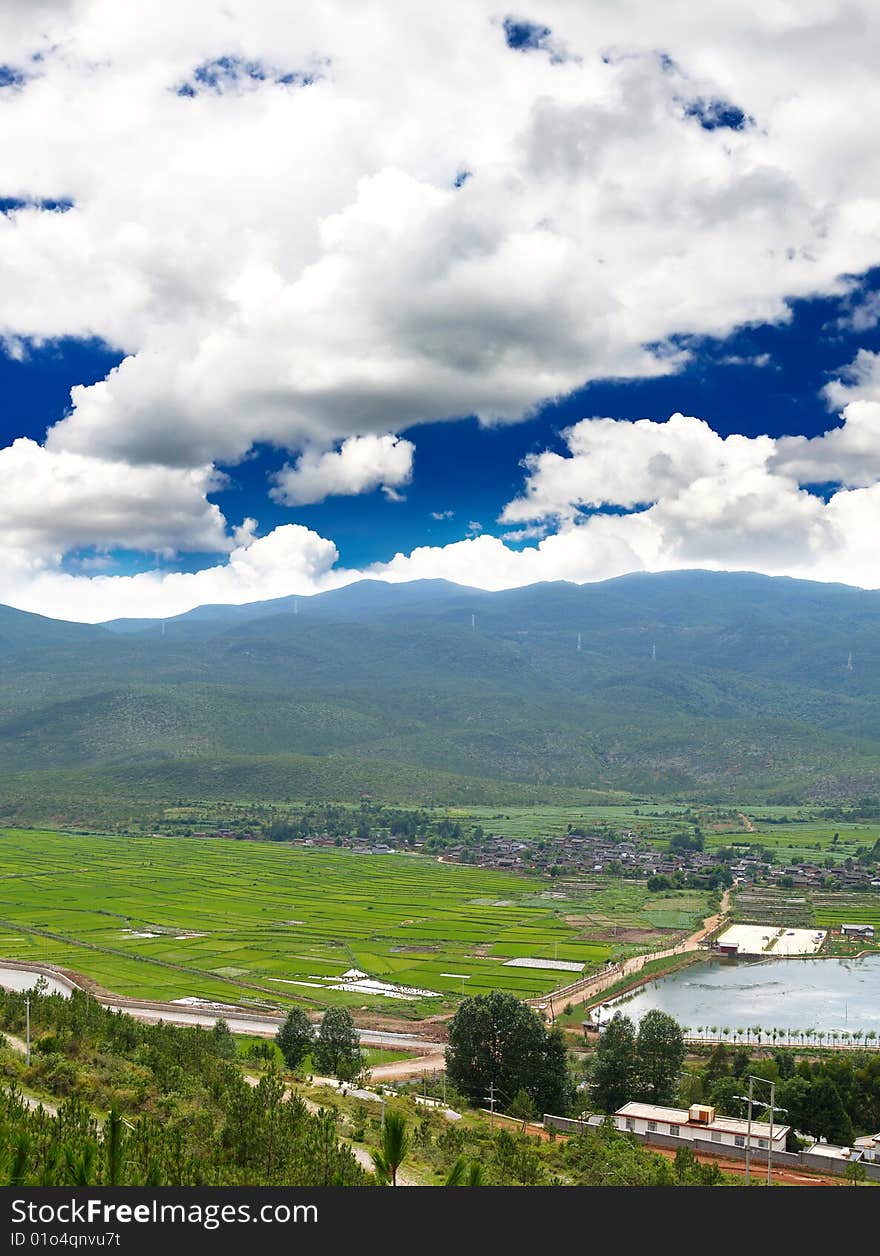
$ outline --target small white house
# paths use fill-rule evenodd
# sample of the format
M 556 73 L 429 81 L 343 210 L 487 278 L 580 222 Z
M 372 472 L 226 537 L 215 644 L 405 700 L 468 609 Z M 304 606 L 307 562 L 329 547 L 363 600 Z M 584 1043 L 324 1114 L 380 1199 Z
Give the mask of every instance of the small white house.
M 643 1135 L 659 1134 L 741 1148 L 747 1147 L 748 1121 L 719 1115 L 713 1107 L 695 1104 L 686 1110 L 630 1101 L 614 1114 L 615 1125 L 620 1130 Z M 751 1145 L 753 1150 L 768 1150 L 769 1144 L 770 1124 L 752 1120 Z M 784 1151 L 789 1126 L 773 1124 L 773 1151 Z

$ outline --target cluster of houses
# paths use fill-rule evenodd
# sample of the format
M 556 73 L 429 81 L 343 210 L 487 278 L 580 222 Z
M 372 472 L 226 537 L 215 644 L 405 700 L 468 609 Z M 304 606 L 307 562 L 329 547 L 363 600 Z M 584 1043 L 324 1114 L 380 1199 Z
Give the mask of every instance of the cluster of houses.
M 609 873 L 641 879 L 687 873 L 699 876 L 718 866 L 717 852 L 709 850 L 662 850 L 648 844 L 638 833 L 623 829 L 619 834 L 575 832 L 523 841 L 496 832 L 479 838 L 445 843 L 441 856 L 444 861 L 497 869 L 526 869 L 542 872 L 560 869 L 567 874 Z M 793 888 L 823 888 L 831 875 L 837 888 L 851 890 L 880 890 L 878 871 L 859 865 L 836 864 L 832 870 L 820 863 L 772 864 L 750 852 L 728 864 L 734 886 L 785 879 L 784 884 Z M 343 847 L 365 854 L 387 854 L 399 849 L 423 851 L 431 839 L 355 834 L 333 836 L 324 832 L 300 840 L 303 847 Z M 259 840 L 260 834 L 222 825 L 213 830 L 192 834 L 196 837 L 216 837 Z
M 518 841 L 499 834 L 490 835 L 473 844 L 450 845 L 444 852 L 444 860 L 468 863 L 483 867 L 506 869 L 517 868 L 547 871 L 554 867 L 562 867 L 566 874 L 609 873 L 643 879 L 655 876 L 671 876 L 680 872 L 699 875 L 719 866 L 717 853 L 695 850 L 681 851 L 659 850 L 630 830 L 625 830 L 613 837 L 606 833 L 588 834 L 577 832 L 530 841 Z M 770 865 L 754 858 L 745 858 L 730 866 L 732 875 L 743 883 L 770 872 Z
M 849 868 L 844 864 L 836 864 L 832 870 L 823 864 L 813 863 L 803 863 L 783 866 L 773 865 L 772 874 L 775 878 L 785 877 L 788 884 L 795 888 L 810 888 L 821 889 L 827 878 L 832 877 L 838 888 L 853 890 L 866 889 L 880 889 L 880 878 L 875 870 L 855 863 Z
M 518 841 L 500 834 L 488 835 L 478 842 L 449 846 L 444 852 L 444 859 L 495 868 L 526 867 L 542 871 L 561 866 L 568 872 L 589 873 L 611 872 L 641 878 L 684 871 L 698 872 L 717 865 L 718 859 L 709 852 L 693 851 L 678 853 L 659 850 L 649 845 L 634 832 L 624 829 L 618 836 L 612 837 L 606 833 L 590 834 L 576 832 L 528 841 Z

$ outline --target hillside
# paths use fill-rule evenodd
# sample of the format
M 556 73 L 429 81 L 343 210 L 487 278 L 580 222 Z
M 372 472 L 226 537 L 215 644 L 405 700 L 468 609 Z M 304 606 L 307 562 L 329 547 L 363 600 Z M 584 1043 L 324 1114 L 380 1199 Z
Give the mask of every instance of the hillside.
M 692 793 L 705 797 L 836 798 L 873 792 L 880 776 L 880 592 L 744 574 L 681 572 L 631 576 L 593 585 L 547 584 L 492 594 L 435 581 L 396 586 L 367 581 L 328 593 L 240 607 L 205 607 L 165 622 L 123 621 L 96 627 L 59 623 L 3 608 L 0 617 L 5 664 L 0 682 L 0 750 L 8 788 L 79 782 L 77 791 L 131 788 L 210 795 L 212 781 L 231 780 L 250 797 L 310 794 L 326 796 L 328 764 L 336 759 L 341 791 L 349 797 L 386 769 L 400 796 L 459 796 L 470 779 L 488 801 L 493 780 L 552 789 L 626 790 L 646 794 Z M 411 791 L 401 784 L 410 772 L 422 783 Z

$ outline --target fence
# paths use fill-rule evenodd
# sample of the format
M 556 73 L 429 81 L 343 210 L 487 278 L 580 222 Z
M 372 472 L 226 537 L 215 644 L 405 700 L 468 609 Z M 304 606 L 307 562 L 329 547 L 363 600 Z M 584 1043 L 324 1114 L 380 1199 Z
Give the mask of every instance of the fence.
M 648 1145 L 675 1150 L 681 1147 L 689 1148 L 696 1153 L 707 1155 L 715 1158 L 745 1162 L 747 1149 L 731 1145 L 715 1143 L 705 1139 L 691 1139 L 665 1134 L 632 1132 L 631 1136 Z M 848 1161 L 822 1156 L 820 1152 L 787 1152 L 774 1150 L 772 1154 L 773 1165 L 838 1176 L 844 1175 Z M 590 1130 L 597 1130 L 597 1124 L 586 1121 L 545 1114 L 543 1120 L 544 1127 L 575 1135 Z M 868 1180 L 880 1182 L 880 1164 L 859 1160 Z M 767 1163 L 767 1151 L 753 1147 L 751 1151 L 751 1163 L 757 1165 Z

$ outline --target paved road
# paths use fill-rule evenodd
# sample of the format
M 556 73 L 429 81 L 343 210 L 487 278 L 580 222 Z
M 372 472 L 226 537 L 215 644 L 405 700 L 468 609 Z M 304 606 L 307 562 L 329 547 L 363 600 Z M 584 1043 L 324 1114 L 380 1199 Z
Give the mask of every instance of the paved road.
M 180 1025 L 196 1025 L 209 1028 L 222 1016 L 227 1022 L 232 1032 L 257 1036 L 274 1037 L 282 1023 L 282 1018 L 220 1010 L 213 1012 L 196 1012 L 163 1005 L 159 1007 L 145 1003 L 128 1002 L 119 1004 L 103 1001 L 105 1006 L 115 1011 L 125 1012 L 140 1020 L 149 1023 L 164 1022 Z M 363 1029 L 358 1031 L 362 1043 L 366 1046 L 418 1051 L 435 1050 L 437 1044 L 414 1035 Z
M 220 1017 L 225 1018 L 234 1033 L 273 1037 L 282 1023 L 283 1017 L 228 1008 L 218 1004 L 198 1009 L 150 1001 L 96 996 L 103 1005 L 111 1010 L 126 1013 L 146 1023 L 164 1022 L 179 1025 L 195 1025 L 211 1028 Z M 32 967 L 12 961 L 0 961 L 0 986 L 19 991 L 30 988 L 41 975 L 49 980 L 49 991 L 67 995 L 78 986 L 71 978 L 48 965 Z M 361 1042 L 366 1046 L 427 1053 L 437 1051 L 437 1043 L 415 1034 L 363 1029 L 359 1031 Z

